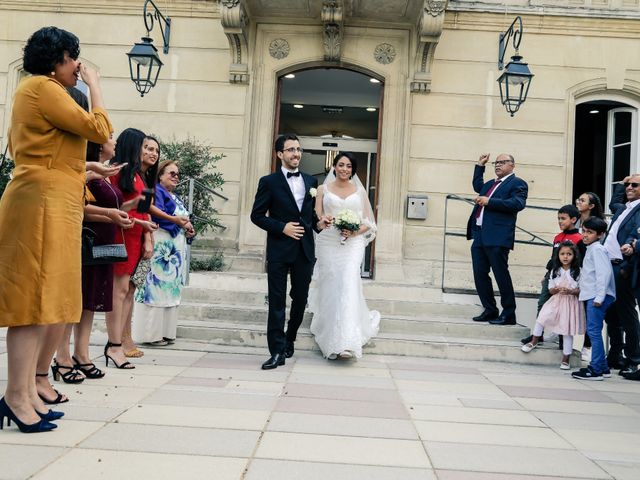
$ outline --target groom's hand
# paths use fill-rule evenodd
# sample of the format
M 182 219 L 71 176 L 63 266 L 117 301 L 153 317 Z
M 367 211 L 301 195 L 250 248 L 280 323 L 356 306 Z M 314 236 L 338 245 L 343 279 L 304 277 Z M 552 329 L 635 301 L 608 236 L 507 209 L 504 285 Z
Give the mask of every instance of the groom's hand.
M 319 230 L 323 230 L 328 228 L 332 225 L 333 221 L 333 217 L 331 216 L 322 216 L 318 222 L 317 226 Z
M 285 226 L 283 232 L 286 235 L 298 241 L 304 234 L 304 227 L 300 226 L 299 222 L 288 222 Z

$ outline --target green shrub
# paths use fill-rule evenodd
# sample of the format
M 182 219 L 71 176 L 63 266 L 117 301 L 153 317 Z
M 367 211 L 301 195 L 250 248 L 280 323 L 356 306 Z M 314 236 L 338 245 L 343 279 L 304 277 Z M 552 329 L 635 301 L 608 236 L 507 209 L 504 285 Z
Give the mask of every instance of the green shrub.
M 13 170 L 14 165 L 13 161 L 4 153 L 0 153 L 0 197 L 1 197 L 11 177 L 10 176 Z
M 161 142 L 161 159 L 178 161 L 180 173 L 180 183 L 175 193 L 183 199 L 188 207 L 188 179 L 192 178 L 200 184 L 211 190 L 220 190 L 224 182 L 222 174 L 216 170 L 216 163 L 225 155 L 213 153 L 212 147 L 192 138 L 181 141 Z M 213 204 L 216 197 L 204 188 L 200 188 L 196 185 L 194 192 L 192 222 L 196 231 L 200 235 L 211 229 L 218 229 L 222 227 L 217 216 L 219 211 L 214 208 Z
M 190 263 L 190 267 L 191 271 L 221 271 L 225 268 L 224 258 L 222 252 L 216 252 L 213 256 L 205 258 L 195 259 L 197 258 L 191 258 Z

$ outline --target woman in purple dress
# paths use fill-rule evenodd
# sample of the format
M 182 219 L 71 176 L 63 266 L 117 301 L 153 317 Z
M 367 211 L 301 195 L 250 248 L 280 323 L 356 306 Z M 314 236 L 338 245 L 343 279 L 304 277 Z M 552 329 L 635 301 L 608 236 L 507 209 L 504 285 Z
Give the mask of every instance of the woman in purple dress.
M 68 325 L 63 339 L 57 350 L 55 362 L 59 369 L 74 369 L 76 374 L 89 379 L 95 379 L 104 377 L 104 372 L 97 368 L 89 356 L 89 341 L 93 322 L 94 312 L 110 312 L 112 308 L 113 278 L 113 264 L 103 264 L 99 265 L 82 265 L 82 289 L 83 309 L 80 322 L 74 325 L 74 353 L 72 357 L 69 348 L 72 327 Z M 93 198 L 86 207 L 83 227 L 91 229 L 95 234 L 94 246 L 117 243 L 123 239 L 123 229 L 132 226 L 131 219 L 122 220 L 122 211 L 134 207 L 130 202 L 124 203 L 121 191 L 107 178 L 95 178 L 87 181 L 87 189 Z M 111 135 L 107 143 L 100 145 L 89 142 L 87 148 L 87 161 L 98 161 L 103 162 L 113 159 L 116 142 Z M 118 220 L 113 222 L 116 215 Z

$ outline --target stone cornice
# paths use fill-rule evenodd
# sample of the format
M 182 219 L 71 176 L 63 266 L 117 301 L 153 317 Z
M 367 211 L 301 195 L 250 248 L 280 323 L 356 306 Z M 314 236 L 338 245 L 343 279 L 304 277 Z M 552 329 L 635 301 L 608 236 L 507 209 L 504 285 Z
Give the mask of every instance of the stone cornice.
M 572 16 L 545 16 L 522 14 L 526 32 L 561 35 L 585 35 L 603 37 L 626 38 L 632 38 L 640 35 L 640 22 L 633 19 L 616 19 L 588 18 Z M 483 31 L 502 31 L 508 24 L 505 20 L 504 11 L 492 13 L 476 11 L 451 11 L 447 9 L 444 25 L 444 29 Z M 509 18 L 512 19 L 518 13 L 509 11 Z
M 558 16 L 567 17 L 621 19 L 635 20 L 640 19 L 640 8 L 631 9 L 605 8 L 592 8 L 573 5 L 550 5 L 546 3 L 531 0 L 531 4 L 527 5 L 510 5 L 506 6 L 502 3 L 452 0 L 448 5 L 447 12 L 463 12 L 492 13 L 503 15 L 504 17 L 506 9 L 508 15 L 514 16 L 519 15 Z
M 90 0 L 83 2 L 76 0 L 0 0 L 0 10 L 33 11 L 66 14 L 96 14 L 131 15 L 138 14 L 142 16 L 143 1 L 125 0 Z M 158 5 L 165 16 L 174 17 L 196 17 L 217 18 L 219 14 L 219 5 L 217 0 L 172 0 L 168 6 Z

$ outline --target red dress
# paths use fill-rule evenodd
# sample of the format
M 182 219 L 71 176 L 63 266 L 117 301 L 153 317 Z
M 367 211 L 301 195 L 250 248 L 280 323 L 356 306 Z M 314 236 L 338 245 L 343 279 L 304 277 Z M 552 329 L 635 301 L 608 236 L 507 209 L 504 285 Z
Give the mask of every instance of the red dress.
M 118 276 L 125 275 L 132 275 L 135 271 L 137 265 L 142 255 L 142 248 L 144 236 L 144 230 L 141 225 L 135 224 L 132 228 L 123 230 L 124 234 L 124 241 L 128 256 L 128 260 L 125 262 L 114 263 L 114 275 Z M 134 181 L 134 192 L 122 192 L 123 196 L 125 202 L 137 197 L 141 195 L 145 185 L 139 174 L 136 174 Z M 139 213 L 137 209 L 133 209 L 128 212 L 129 217 L 133 219 L 135 218 L 143 220 L 148 220 L 150 216 L 146 213 Z M 119 185 L 120 174 L 114 175 L 113 185 Z

